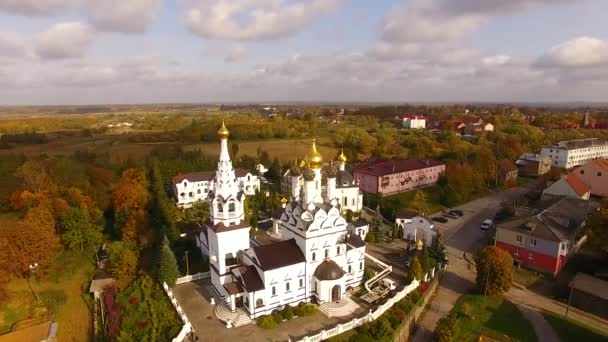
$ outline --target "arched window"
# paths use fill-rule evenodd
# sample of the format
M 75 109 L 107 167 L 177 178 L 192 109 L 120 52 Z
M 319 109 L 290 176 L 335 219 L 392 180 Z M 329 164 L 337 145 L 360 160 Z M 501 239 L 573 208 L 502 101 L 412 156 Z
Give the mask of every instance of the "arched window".
M 348 273 L 352 273 L 352 267 L 350 264 L 348 267 Z
M 218 201 L 217 206 L 217 210 L 218 212 L 222 212 L 223 211 L 223 207 L 221 202 L 220 204 Z
M 199 188 L 197 191 L 197 194 L 201 195 L 199 194 L 201 194 L 201 190 Z
M 347 197 L 344 197 L 343 201 L 343 205 L 346 206 L 348 205 Z
M 251 176 L 249 173 L 247 176 L 247 180 L 250 181 L 251 180 Z
M 325 258 L 329 258 L 329 249 L 325 249 Z
M 181 197 L 185 197 L 185 193 L 181 193 L 180 195 Z
M 236 208 L 235 204 L 236 203 L 232 202 L 230 203 L 229 204 L 229 212 L 235 212 Z
M 256 302 L 256 308 L 259 308 L 263 306 L 264 304 L 262 299 L 260 298 L 261 299 L 257 299 Z
M 272 296 L 276 296 L 276 288 L 274 285 L 272 288 Z
M 340 255 L 341 251 L 340 245 L 339 247 L 338 245 L 336 251 L 337 249 L 337 253 L 335 254 Z
M 316 254 L 314 251 L 312 254 L 312 261 L 316 261 Z
M 299 286 L 301 289 L 304 285 L 304 281 L 303 278 L 300 278 L 299 281 Z
M 291 283 L 287 282 L 285 284 L 285 290 L 286 292 L 290 291 L 290 284 Z
M 360 262 L 360 270 L 363 270 L 363 262 Z
M 193 192 L 189 192 L 189 197 L 193 197 L 194 196 Z

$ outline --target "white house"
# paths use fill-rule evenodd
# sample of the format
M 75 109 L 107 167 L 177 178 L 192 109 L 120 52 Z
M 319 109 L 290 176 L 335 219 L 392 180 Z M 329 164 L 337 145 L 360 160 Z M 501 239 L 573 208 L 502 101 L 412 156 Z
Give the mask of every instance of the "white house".
M 350 210 L 358 214 L 362 210 L 363 204 L 363 194 L 359 187 L 358 181 L 354 179 L 352 174 L 346 170 L 346 165 L 347 159 L 342 150 L 337 159 L 337 169 L 332 165 L 326 165 L 325 169 L 321 172 L 322 180 L 321 190 L 324 194 L 331 188 L 331 194 L 328 195 L 338 200 L 342 211 Z M 292 177 L 294 166 L 285 172 L 281 181 L 281 191 L 285 193 L 290 193 L 295 183 L 296 178 Z M 303 187 L 305 181 L 300 173 L 297 178 L 299 188 Z M 294 165 L 300 170 L 295 172 L 301 172 L 300 165 Z M 327 173 L 331 170 L 331 174 Z
M 415 216 L 405 221 L 401 220 L 402 223 L 397 222 L 402 228 L 403 233 L 402 238 L 406 240 L 413 241 L 417 241 L 422 240 L 426 245 L 430 245 L 433 238 L 437 232 L 434 227 L 433 222 L 428 218 L 420 216 Z
M 422 116 L 412 115 L 407 115 L 402 117 L 402 125 L 404 128 L 411 129 L 424 129 L 426 126 L 426 118 Z
M 587 139 L 582 139 L 565 141 L 561 141 L 551 145 L 542 147 L 541 154 L 544 157 L 549 157 L 554 165 L 555 166 L 568 169 L 576 166 L 585 164 L 589 161 L 599 159 L 608 159 L 608 141 L 606 140 L 595 138 L 589 138 Z
M 207 200 L 208 196 L 213 190 L 215 171 L 206 171 L 184 174 L 178 174 L 172 178 L 173 187 L 178 206 L 182 208 L 188 208 L 198 201 L 203 201 Z M 242 169 L 235 169 L 234 171 L 237 178 L 239 188 L 247 195 L 254 195 L 256 191 L 260 189 L 260 180 L 257 175 L 246 170 Z
M 227 140 L 229 132 L 223 124 L 219 134 L 221 141 L 221 151 L 216 174 L 212 181 L 214 190 L 208 196 L 210 219 L 202 225 L 197 235 L 197 243 L 203 254 L 209 256 L 211 284 L 216 296 L 222 299 L 234 311 L 241 307 L 252 319 L 288 305 L 296 305 L 314 300 L 320 303 L 340 300 L 348 290 L 362 284 L 364 269 L 365 242 L 357 232 L 366 227 L 357 227 L 348 224 L 341 214 L 341 207 L 335 191 L 336 183 L 331 180 L 337 169 L 331 165 L 327 168 L 328 184 L 325 193 L 321 187 L 321 176 L 322 158 L 314 142 L 310 154 L 302 167 L 292 167 L 293 186 L 290 200 L 283 201 L 282 210 L 276 213 L 277 229 L 281 241 L 252 247 L 249 237 L 250 226 L 244 222 L 243 200 L 244 194 L 235 175 L 228 152 Z M 300 176 L 304 179 L 302 187 L 300 181 Z
M 590 197 L 591 190 L 589 186 L 582 181 L 576 174 L 571 173 L 563 177 L 549 186 L 543 191 L 542 196 L 543 198 L 560 196 L 564 196 L 588 200 Z

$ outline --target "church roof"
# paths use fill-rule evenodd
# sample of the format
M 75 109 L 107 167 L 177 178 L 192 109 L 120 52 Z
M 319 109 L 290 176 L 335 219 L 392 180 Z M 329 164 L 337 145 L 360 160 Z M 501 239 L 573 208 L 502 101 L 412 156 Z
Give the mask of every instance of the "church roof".
M 338 188 L 349 187 L 356 186 L 352 184 L 353 182 L 353 177 L 350 173 L 346 171 L 341 170 L 337 172 L 336 183 L 336 187 Z
M 354 234 L 350 234 L 347 240 L 347 244 L 352 246 L 356 248 L 358 248 L 366 246 L 366 244 L 359 235 Z
M 335 280 L 339 279 L 343 277 L 345 273 L 340 267 L 337 263 L 329 259 L 324 260 L 316 269 L 314 273 L 314 276 L 321 281 L 326 280 Z
M 362 219 L 358 219 L 358 220 L 352 222 L 352 225 L 355 227 L 360 227 L 367 226 L 369 223 L 366 221 Z
M 263 283 L 259 275 L 255 266 L 249 265 L 251 266 L 244 266 L 240 267 L 241 278 L 243 285 L 248 292 L 263 290 L 265 288 Z
M 306 260 L 300 248 L 294 239 L 291 239 L 283 241 L 277 242 L 271 244 L 256 246 L 252 247 L 262 270 L 267 271 L 276 269 L 300 263 L 307 261 Z
M 242 287 L 239 283 L 235 282 L 232 282 L 224 284 L 224 287 L 229 294 L 232 295 L 238 294 L 243 292 L 244 291 Z
M 203 171 L 201 172 L 195 172 L 183 174 L 179 174 L 173 177 L 172 176 L 172 180 L 173 184 L 178 184 L 186 180 L 190 182 L 210 181 L 214 179 L 216 171 Z

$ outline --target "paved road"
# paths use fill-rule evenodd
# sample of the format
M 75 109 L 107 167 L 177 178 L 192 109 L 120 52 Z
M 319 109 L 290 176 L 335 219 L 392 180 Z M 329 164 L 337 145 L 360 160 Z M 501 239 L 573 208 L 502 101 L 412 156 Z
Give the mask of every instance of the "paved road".
M 485 219 L 493 217 L 498 211 L 503 201 L 516 198 L 526 191 L 522 188 L 515 188 L 507 191 L 494 194 L 468 203 L 458 208 L 465 212 L 465 216 L 457 220 L 452 220 L 447 224 L 441 224 L 437 225 L 446 242 L 446 248 L 448 253 L 449 267 L 440 281 L 437 292 L 430 305 L 420 322 L 412 341 L 419 342 L 431 341 L 438 321 L 449 313 L 460 296 L 474 289 L 475 279 L 474 266 L 462 257 L 464 252 L 473 253 L 486 244 L 488 238 L 487 233 L 479 229 L 480 225 Z M 470 260 L 471 255 L 467 256 Z

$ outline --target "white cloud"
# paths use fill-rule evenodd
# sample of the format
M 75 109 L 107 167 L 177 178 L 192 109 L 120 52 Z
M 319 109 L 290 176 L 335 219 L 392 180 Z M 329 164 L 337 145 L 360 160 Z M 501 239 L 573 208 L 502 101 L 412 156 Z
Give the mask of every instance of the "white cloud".
M 188 9 L 185 15 L 186 26 L 193 33 L 204 38 L 241 40 L 268 39 L 281 37 L 301 31 L 323 16 L 333 13 L 341 6 L 342 0 L 301 0 L 296 2 L 284 0 L 191 0 L 192 8 Z
M 37 34 L 35 38 L 35 51 L 41 58 L 50 59 L 74 58 L 83 56 L 86 50 L 91 43 L 94 37 L 94 31 L 88 26 L 78 22 L 71 22 L 67 23 L 60 23 L 55 25 L 48 30 L 44 32 Z
M 608 42 L 597 38 L 584 36 L 569 40 L 552 48 L 542 56 L 538 60 L 536 64 L 541 67 L 587 67 L 608 64 Z
M 26 48 L 24 44 L 21 36 L 15 33 L 9 32 L 0 32 L 0 56 L 15 57 L 22 56 L 26 54 Z
M 492 56 L 488 56 L 483 58 L 482 61 L 483 65 L 490 66 L 494 66 L 505 65 L 512 61 L 512 57 L 511 56 L 503 55 L 496 55 Z
M 225 63 L 233 63 L 241 61 L 245 56 L 246 54 L 246 49 L 241 45 L 233 45 L 229 50 L 224 59 Z
M 62 10 L 76 6 L 82 0 L 0 0 L 0 11 L 27 16 L 42 16 L 55 14 Z
M 91 24 L 100 31 L 130 33 L 139 33 L 144 32 L 149 25 L 157 18 L 161 7 L 161 0 L 87 0 L 86 10 L 90 19 Z

